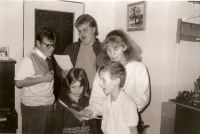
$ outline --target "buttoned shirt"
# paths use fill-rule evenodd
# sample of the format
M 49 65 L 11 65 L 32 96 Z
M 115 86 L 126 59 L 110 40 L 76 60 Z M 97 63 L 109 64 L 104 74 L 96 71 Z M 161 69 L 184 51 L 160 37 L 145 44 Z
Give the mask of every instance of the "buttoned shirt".
M 130 127 L 139 125 L 138 124 L 138 116 L 137 109 L 136 105 L 131 97 L 127 95 L 126 94 L 124 91 L 121 91 L 117 99 L 114 101 L 111 100 L 111 96 L 109 95 L 104 99 L 103 104 L 103 108 L 102 115 L 103 113 L 102 125 L 102 129 L 104 133 L 105 134 L 130 134 Z

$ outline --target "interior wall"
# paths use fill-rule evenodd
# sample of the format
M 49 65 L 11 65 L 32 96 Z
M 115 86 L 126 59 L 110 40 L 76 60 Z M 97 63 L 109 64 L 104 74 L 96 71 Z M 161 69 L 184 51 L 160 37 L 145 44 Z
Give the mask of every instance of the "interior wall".
M 17 61 L 15 68 L 18 68 L 19 66 L 19 62 L 22 58 L 23 54 L 23 1 L 13 1 L 1 0 L 0 3 L 0 45 L 8 45 L 9 47 L 9 51 L 10 57 Z M 17 133 L 21 133 L 22 126 L 21 125 L 21 114 L 20 105 L 21 101 L 20 96 L 21 90 L 16 88 L 15 89 L 15 108 L 18 114 L 18 126 Z
M 141 47 L 142 51 L 142 61 L 147 67 L 149 71 L 151 83 L 151 101 L 149 106 L 142 114 L 142 118 L 145 124 L 151 126 L 147 130 L 147 134 L 160 134 L 161 114 L 162 102 L 167 102 L 178 95 L 178 91 L 189 90 L 187 91 L 193 90 L 194 86 L 193 85 L 194 81 L 199 77 L 200 73 L 200 42 L 195 42 L 181 41 L 180 43 L 176 43 L 176 38 L 177 22 L 179 18 L 187 18 L 191 17 L 198 16 L 200 11 L 200 6 L 191 3 L 186 1 L 179 1 L 175 2 L 171 1 L 147 1 L 146 20 L 146 31 L 133 31 L 127 32 L 130 37 Z M 115 29 L 122 29 L 126 31 L 127 4 L 133 3 L 135 2 L 125 1 L 121 2 L 116 0 L 115 15 Z M 187 22 L 191 22 L 195 23 L 200 24 L 200 18 L 187 20 Z
M 105 38 L 108 32 L 109 32 L 114 29 L 115 15 L 115 1 L 91 1 L 81 0 L 81 2 L 85 3 L 85 14 L 89 14 L 94 17 L 97 22 L 99 33 L 98 37 L 100 41 L 103 41 Z

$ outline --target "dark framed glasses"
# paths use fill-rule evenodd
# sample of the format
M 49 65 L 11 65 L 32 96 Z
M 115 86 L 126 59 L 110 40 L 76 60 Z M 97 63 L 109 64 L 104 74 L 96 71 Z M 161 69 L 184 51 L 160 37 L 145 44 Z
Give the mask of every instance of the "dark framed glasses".
M 51 47 L 55 48 L 55 44 L 47 44 L 41 41 L 41 43 L 42 43 L 47 47 L 45 48 L 50 49 Z

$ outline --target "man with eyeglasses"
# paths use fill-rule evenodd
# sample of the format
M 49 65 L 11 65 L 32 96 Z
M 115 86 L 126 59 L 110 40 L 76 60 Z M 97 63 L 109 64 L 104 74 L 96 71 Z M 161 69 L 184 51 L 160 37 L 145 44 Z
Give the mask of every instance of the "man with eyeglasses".
M 21 95 L 21 101 L 22 123 L 22 133 L 45 133 L 45 127 L 48 127 L 47 122 L 51 116 L 53 109 L 53 105 L 55 98 L 53 92 L 54 74 L 50 57 L 53 53 L 55 48 L 56 38 L 57 38 L 53 30 L 49 27 L 44 27 L 36 34 L 35 39 L 35 43 L 36 45 L 34 51 L 25 56 L 22 60 L 16 74 L 15 79 L 15 86 L 22 90 Z

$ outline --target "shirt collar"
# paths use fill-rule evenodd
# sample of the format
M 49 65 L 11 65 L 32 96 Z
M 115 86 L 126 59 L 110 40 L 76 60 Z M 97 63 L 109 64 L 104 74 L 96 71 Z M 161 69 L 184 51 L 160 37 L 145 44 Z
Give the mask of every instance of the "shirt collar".
M 95 38 L 94 42 L 89 45 L 84 45 L 87 46 L 93 46 L 94 47 L 95 46 L 96 47 L 98 41 L 99 43 L 99 39 L 97 38 Z M 80 37 L 79 39 L 78 37 L 78 43 L 82 44 Z
M 123 88 L 120 92 L 119 96 L 118 97 L 114 102 L 113 100 L 112 102 L 111 97 L 109 93 L 109 98 L 110 102 L 115 103 L 119 102 L 124 91 L 124 90 Z
M 46 60 L 47 56 L 46 56 L 37 48 L 35 48 L 35 53 L 39 55 L 42 59 Z

